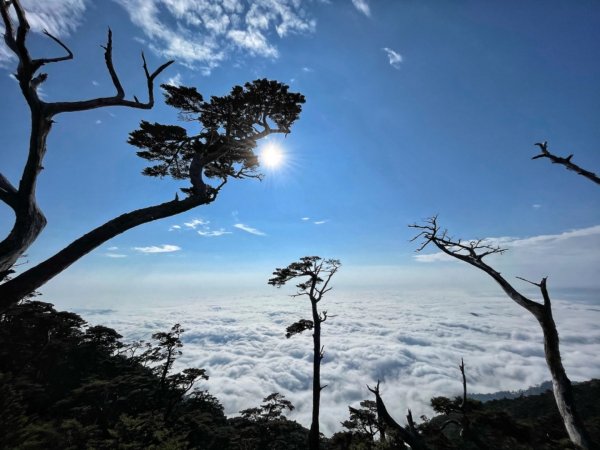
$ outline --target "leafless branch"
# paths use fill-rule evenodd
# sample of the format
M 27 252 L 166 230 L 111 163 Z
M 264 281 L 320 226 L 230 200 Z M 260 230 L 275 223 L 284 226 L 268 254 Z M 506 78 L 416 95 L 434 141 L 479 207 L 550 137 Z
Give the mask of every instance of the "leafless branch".
M 423 238 L 423 242 L 418 251 L 431 243 L 448 255 L 463 261 L 485 272 L 496 281 L 507 295 L 515 302 L 530 312 L 536 319 L 541 326 L 544 338 L 544 350 L 546 361 L 552 377 L 554 394 L 558 408 L 570 438 L 577 445 L 585 449 L 594 448 L 583 423 L 576 410 L 571 384 L 563 367 L 560 353 L 558 332 L 553 317 L 550 298 L 547 288 L 547 278 L 543 278 L 539 285 L 523 278 L 518 278 L 539 287 L 543 298 L 543 304 L 531 300 L 520 293 L 498 272 L 482 261 L 483 257 L 492 253 L 503 253 L 503 249 L 488 246 L 479 241 L 473 241 L 466 246 L 462 243 L 447 237 L 446 231 L 440 232 L 436 215 L 426 221 L 423 225 L 411 225 L 420 232 L 414 239 Z M 463 383 L 466 383 L 464 376 L 464 367 L 462 367 L 463 377 Z
M 34 59 L 32 62 L 33 72 L 37 71 L 40 67 L 46 64 L 64 61 L 68 60 L 72 60 L 74 56 L 72 52 L 67 45 L 62 42 L 61 40 L 54 36 L 46 30 L 42 32 L 64 49 L 67 53 L 67 55 L 61 57 L 47 58 Z
M 413 420 L 411 411 L 409 409 L 407 418 L 409 425 L 408 427 L 403 427 L 394 420 L 388 412 L 382 399 L 380 393 L 380 381 L 378 380 L 376 387 L 372 388 L 367 385 L 367 389 L 375 395 L 378 417 L 388 427 L 396 431 L 401 439 L 406 443 L 414 450 L 427 450 L 428 448 L 417 431 Z
M 567 169 L 573 171 L 597 184 L 600 184 L 600 178 L 596 174 L 581 167 L 571 162 L 573 154 L 571 154 L 565 158 L 566 157 L 560 157 L 553 154 L 548 151 L 548 147 L 547 140 L 543 142 L 539 142 L 534 144 L 540 148 L 541 153 L 531 158 L 533 159 L 546 158 L 550 160 L 554 164 L 558 164 L 562 165 Z
M 107 106 L 122 106 L 140 109 L 149 109 L 153 107 L 154 103 L 154 80 L 161 72 L 175 61 L 168 61 L 157 68 L 154 72 L 150 73 L 147 64 L 144 54 L 142 53 L 143 68 L 147 84 L 148 100 L 146 103 L 140 102 L 135 96 L 133 101 L 125 99 L 125 92 L 115 69 L 112 57 L 112 32 L 109 27 L 106 46 L 101 47 L 105 50 L 105 63 L 113 84 L 117 92 L 113 97 L 101 97 L 88 100 L 69 102 L 56 102 L 48 104 L 48 112 L 52 115 L 68 112 L 84 111 Z
M 490 275 L 502 288 L 511 299 L 528 310 L 538 318 L 542 313 L 540 304 L 527 298 L 521 294 L 498 272 L 484 262 L 483 258 L 488 255 L 493 254 L 503 254 L 507 249 L 480 243 L 484 241 L 471 241 L 467 244 L 463 244 L 461 240 L 455 240 L 448 237 L 447 231 L 441 231 L 437 222 L 437 216 L 433 216 L 425 221 L 422 225 L 413 224 L 408 227 L 420 230 L 418 235 L 412 241 L 422 237 L 423 242 L 417 251 L 423 250 L 429 243 L 433 243 L 437 248 L 446 254 L 474 266 Z

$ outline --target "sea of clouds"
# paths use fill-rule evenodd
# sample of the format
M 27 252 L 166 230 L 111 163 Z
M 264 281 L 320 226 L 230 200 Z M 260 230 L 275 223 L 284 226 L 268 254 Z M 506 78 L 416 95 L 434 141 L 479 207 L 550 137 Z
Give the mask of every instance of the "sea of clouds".
M 344 293 L 333 291 L 318 305 L 330 315 L 321 332 L 326 354 L 322 363 L 322 384 L 328 385 L 322 392 L 320 427 L 327 436 L 340 429 L 340 422 L 348 418 L 348 405 L 356 406 L 361 400 L 372 397 L 366 386 L 381 380 L 381 391 L 390 411 L 401 422 L 409 407 L 416 416 L 431 414 L 429 399 L 436 395 L 458 396 L 462 388 L 458 365 L 464 357 L 469 391 L 475 393 L 523 389 L 550 379 L 544 358 L 541 330 L 533 317 L 505 296 L 476 297 L 452 294 L 403 295 L 396 292 L 360 293 Z M 130 307 L 77 311 L 92 324 L 101 323 L 114 328 L 128 339 L 149 339 L 153 332 L 167 330 L 175 323 L 180 323 L 186 331 L 183 335 L 184 349 L 177 368 L 196 367 L 206 368 L 211 380 L 198 385 L 217 396 L 223 404 L 227 415 L 232 415 L 245 408 L 256 406 L 271 392 L 282 392 L 297 408 L 288 416 L 307 426 L 311 423 L 312 340 L 310 331 L 286 340 L 285 327 L 301 318 L 309 318 L 310 306 L 306 297 L 292 298 L 277 290 L 276 295 L 206 300 L 161 307 Z M 593 302 L 553 301 L 554 315 L 559 329 L 564 366 L 573 381 L 600 377 L 600 307 Z

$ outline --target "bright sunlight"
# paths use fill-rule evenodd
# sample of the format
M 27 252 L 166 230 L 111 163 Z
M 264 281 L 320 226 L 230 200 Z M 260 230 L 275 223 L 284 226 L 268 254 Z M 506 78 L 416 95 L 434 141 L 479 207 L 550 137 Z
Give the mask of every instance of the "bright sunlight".
M 269 143 L 263 147 L 260 156 L 260 163 L 266 167 L 270 169 L 275 169 L 281 166 L 283 159 L 283 153 L 282 148 L 278 145 L 274 143 Z

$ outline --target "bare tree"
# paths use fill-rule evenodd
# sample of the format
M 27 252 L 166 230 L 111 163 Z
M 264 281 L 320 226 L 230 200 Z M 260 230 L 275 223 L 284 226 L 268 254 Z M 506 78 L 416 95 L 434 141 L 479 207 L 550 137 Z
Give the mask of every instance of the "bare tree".
M 306 256 L 284 268 L 277 268 L 273 273 L 274 277 L 269 280 L 269 284 L 278 287 L 285 285 L 290 280 L 298 278 L 305 280 L 296 285 L 298 290 L 294 297 L 307 296 L 311 302 L 312 321 L 303 319 L 287 328 L 286 338 L 308 329 L 313 329 L 313 393 L 312 420 L 309 435 L 309 449 L 314 450 L 319 449 L 319 423 L 320 393 L 327 385 L 321 386 L 320 381 L 320 367 L 324 354 L 324 348 L 321 344 L 321 324 L 327 320 L 327 311 L 319 312 L 318 305 L 324 294 L 332 289 L 329 285 L 332 278 L 341 265 L 340 260 L 330 259 L 323 259 L 317 256 Z
M 579 166 L 571 162 L 573 154 L 571 154 L 565 158 L 557 156 L 553 154 L 548 151 L 548 147 L 547 140 L 543 142 L 536 143 L 534 144 L 540 148 L 541 153 L 531 158 L 533 159 L 546 158 L 550 160 L 554 164 L 559 164 L 565 166 L 569 170 L 573 171 L 597 184 L 600 184 L 600 178 L 594 173 L 582 168 Z
M 104 52 L 106 66 L 116 92 L 115 96 L 68 102 L 46 102 L 39 97 L 38 88 L 47 79 L 47 74 L 38 72 L 44 65 L 72 59 L 74 53 L 61 41 L 48 32 L 44 33 L 65 51 L 66 55 L 53 58 L 32 58 L 26 45 L 30 26 L 19 0 L 10 1 L 0 0 L 0 12 L 5 28 L 5 43 L 18 59 L 16 78 L 31 113 L 31 131 L 27 161 L 17 187 L 0 173 L 0 199 L 14 211 L 15 219 L 12 229 L 6 238 L 0 242 L 0 281 L 5 281 L 0 287 L 0 311 L 17 302 L 55 276 L 83 256 L 112 238 L 136 226 L 184 212 L 213 202 L 229 178 L 258 178 L 258 160 L 253 151 L 261 138 L 273 133 L 289 133 L 292 124 L 298 117 L 305 99 L 302 95 L 288 92 L 288 86 L 273 81 L 261 80 L 234 87 L 229 95 L 205 101 L 195 88 L 165 86 L 167 103 L 179 109 L 182 118 L 198 123 L 201 127 L 199 134 L 189 135 L 183 127 L 142 122 L 140 130 L 132 132 L 128 142 L 144 150 L 137 153 L 142 158 L 160 163 L 143 170 L 145 175 L 190 180 L 191 187 L 182 189 L 186 196 L 181 201 L 176 193 L 174 200 L 125 213 L 86 233 L 46 260 L 8 280 L 16 262 L 37 239 L 46 224 L 46 220 L 36 201 L 36 185 L 46 151 L 46 140 L 56 116 L 63 113 L 83 111 L 110 106 L 150 109 L 154 104 L 154 80 L 172 61 L 166 62 L 153 72 L 149 72 L 143 52 L 142 61 L 147 83 L 148 101 L 144 103 L 134 96 L 132 100 L 125 99 L 125 92 L 112 62 L 112 34 L 110 30 Z M 203 176 L 220 180 L 216 187 L 203 182 Z M 18 21 L 13 25 L 12 12 Z
M 542 278 L 541 282 L 537 283 L 521 279 L 538 287 L 542 295 L 543 303 L 531 300 L 519 292 L 498 272 L 484 262 L 484 257 L 494 254 L 501 254 L 507 250 L 499 247 L 487 244 L 484 240 L 468 241 L 462 241 L 449 237 L 446 230 L 440 230 L 435 215 L 420 225 L 415 224 L 410 226 L 420 231 L 413 240 L 422 238 L 422 243 L 417 251 L 421 251 L 431 243 L 444 253 L 452 257 L 465 262 L 483 271 L 493 278 L 513 301 L 527 310 L 535 317 L 542 329 L 546 362 L 551 375 L 555 400 L 569 436 L 572 442 L 584 449 L 590 449 L 595 448 L 592 444 L 582 421 L 577 412 L 574 400 L 571 383 L 562 364 L 559 346 L 559 337 L 553 317 L 550 297 L 547 288 L 547 277 Z
M 368 390 L 374 394 L 376 398 L 376 404 L 378 417 L 388 430 L 393 430 L 403 442 L 409 445 L 412 450 L 428 450 L 429 448 L 424 441 L 417 429 L 410 409 L 408 410 L 407 419 L 407 426 L 403 426 L 396 422 L 388 412 L 379 390 L 380 383 L 378 380 L 376 387 L 374 388 L 367 386 Z

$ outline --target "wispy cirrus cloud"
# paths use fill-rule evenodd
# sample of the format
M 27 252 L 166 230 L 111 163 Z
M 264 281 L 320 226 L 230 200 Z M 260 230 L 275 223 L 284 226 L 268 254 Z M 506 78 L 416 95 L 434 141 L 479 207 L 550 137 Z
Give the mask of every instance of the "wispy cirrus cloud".
M 158 246 L 136 247 L 132 248 L 141 253 L 149 254 L 160 253 L 169 253 L 179 251 L 181 250 L 181 246 L 165 244 L 164 245 Z
M 181 225 L 173 225 L 169 227 L 169 231 L 188 231 L 193 230 L 197 232 L 197 234 L 203 237 L 217 237 L 233 233 L 223 228 L 215 229 L 211 229 L 210 221 L 205 219 L 199 218 L 195 218 L 187 222 L 185 222 Z
M 155 53 L 168 58 L 174 58 L 191 67 L 200 67 L 206 75 L 232 54 L 239 50 L 255 56 L 274 58 L 278 57 L 278 50 L 271 40 L 271 36 L 275 34 L 280 38 L 293 34 L 312 33 L 317 23 L 309 17 L 301 2 L 294 0 L 256 0 L 250 4 L 237 0 L 114 0 L 128 12 L 132 22 L 142 30 L 144 38 Z
M 241 223 L 238 223 L 234 225 L 234 227 L 244 231 L 251 234 L 259 236 L 264 236 L 267 234 L 255 228 L 246 225 Z
M 126 258 L 127 256 L 126 254 L 120 253 L 108 252 L 103 255 L 110 258 Z
M 382 50 L 386 53 L 387 57 L 388 57 L 389 63 L 393 68 L 398 69 L 400 68 L 400 64 L 403 60 L 402 56 L 397 52 L 390 48 L 386 47 L 385 46 Z
M 127 254 L 121 252 L 118 246 L 111 246 L 106 249 L 108 251 L 103 254 L 103 256 L 110 258 L 116 259 L 125 258 L 127 257 Z
M 369 4 L 367 0 L 352 0 L 352 2 L 355 8 L 362 13 L 368 17 L 371 15 L 370 8 Z
M 176 73 L 175 75 L 169 78 L 168 79 L 165 83 L 165 84 L 173 86 L 180 86 L 182 83 L 182 78 L 180 73 Z
M 312 220 L 312 223 L 316 225 L 321 225 L 326 223 L 330 221 L 327 219 L 319 219 L 317 220 Z M 308 223 L 312 219 L 309 217 L 303 217 L 300 219 L 304 222 Z
M 188 228 L 195 229 L 199 226 L 202 226 L 207 225 L 211 222 L 203 219 L 199 219 L 195 218 L 189 222 L 184 222 L 184 226 Z
M 229 234 L 233 233 L 222 228 L 218 229 L 220 230 L 198 230 L 197 232 L 200 236 L 207 237 L 218 237 Z

